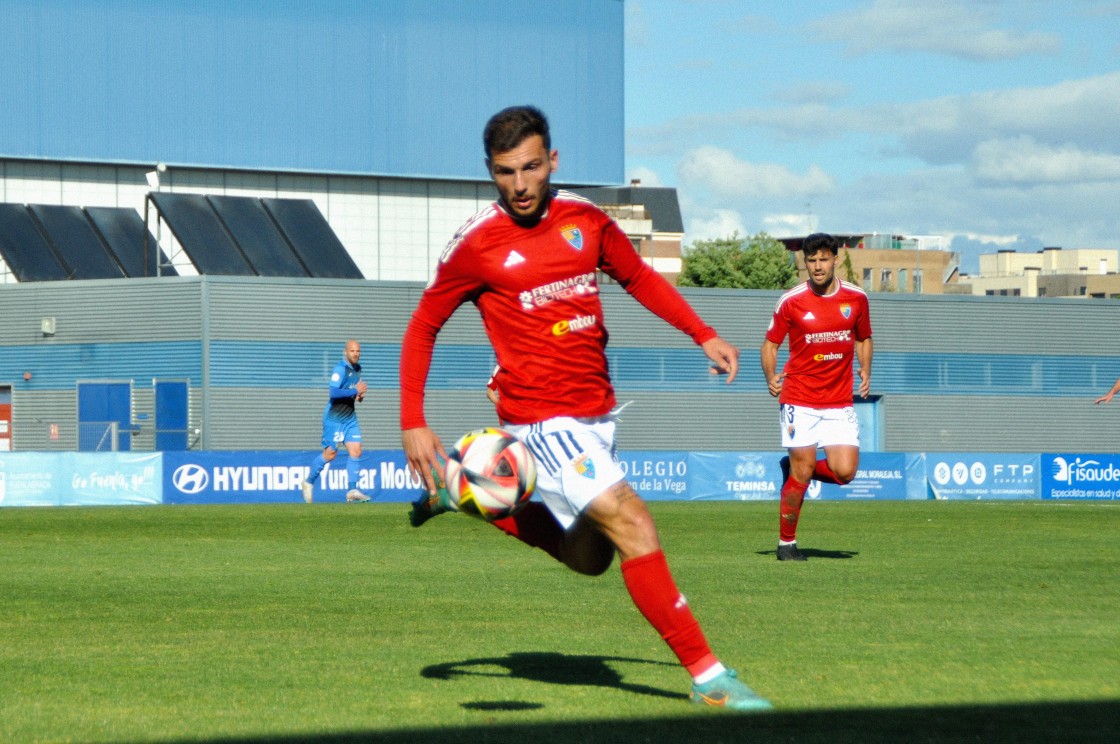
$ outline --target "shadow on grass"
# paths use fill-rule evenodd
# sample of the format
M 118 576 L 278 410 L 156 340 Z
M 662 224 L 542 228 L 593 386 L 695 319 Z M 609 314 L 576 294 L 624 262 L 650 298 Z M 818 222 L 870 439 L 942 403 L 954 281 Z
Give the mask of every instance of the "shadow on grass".
M 635 744 L 639 742 L 748 742 L 797 742 L 801 744 L 884 744 L 888 742 L 1023 744 L 1038 742 L 1091 744 L 1116 741 L 1116 721 L 1120 719 L 1120 701 L 1108 701 L 860 710 L 836 710 L 738 715 L 722 711 L 698 711 L 690 716 L 644 720 L 593 720 L 578 722 L 527 724 L 502 724 L 491 707 L 478 725 L 388 732 L 373 731 L 331 735 L 213 740 L 233 744 L 319 742 L 326 744 L 355 744 L 359 742 L 385 742 L 391 744 L 434 744 L 438 742 L 479 742 L 489 744 L 513 744 L 555 742 L 567 744 Z
M 801 548 L 799 545 L 799 551 L 809 559 L 815 558 L 824 559 L 848 559 L 853 558 L 859 555 L 858 551 L 834 550 L 828 550 L 808 548 Z M 776 549 L 769 550 L 757 551 L 755 554 L 767 556 L 776 556 Z
M 624 682 L 622 675 L 609 666 L 608 662 L 624 662 L 676 667 L 676 664 L 631 658 L 564 654 L 555 652 L 512 652 L 502 657 L 473 659 L 429 666 L 420 671 L 424 678 L 447 680 L 461 676 L 505 677 L 556 684 L 609 687 L 635 693 L 684 700 L 688 695 L 643 685 Z

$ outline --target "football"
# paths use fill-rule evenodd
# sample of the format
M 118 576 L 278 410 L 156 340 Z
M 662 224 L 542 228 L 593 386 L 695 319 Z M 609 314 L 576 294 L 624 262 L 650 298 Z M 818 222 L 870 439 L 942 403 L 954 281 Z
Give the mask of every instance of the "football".
M 466 434 L 459 439 L 450 452 L 446 466 L 446 486 L 453 505 L 461 512 L 490 521 L 516 514 L 530 499 L 536 486 L 536 471 L 534 459 L 524 444 L 502 429 L 494 427 L 487 427 Z

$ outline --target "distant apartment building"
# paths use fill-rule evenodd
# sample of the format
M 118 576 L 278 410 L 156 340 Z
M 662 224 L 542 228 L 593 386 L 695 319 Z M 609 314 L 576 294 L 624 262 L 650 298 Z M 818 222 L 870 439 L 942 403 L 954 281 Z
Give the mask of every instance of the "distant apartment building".
M 681 271 L 681 260 L 684 229 L 676 188 L 642 186 L 636 178 L 626 187 L 605 187 L 572 189 L 594 202 L 613 217 L 630 239 L 636 251 L 659 273 L 674 284 Z
M 1116 249 L 1063 249 L 1059 247 L 1047 247 L 1040 251 L 1029 253 L 1006 250 L 980 255 L 980 270 L 977 276 L 961 276 L 960 284 L 971 288 L 971 294 L 982 295 L 1045 297 L 1120 298 L 1120 252 Z

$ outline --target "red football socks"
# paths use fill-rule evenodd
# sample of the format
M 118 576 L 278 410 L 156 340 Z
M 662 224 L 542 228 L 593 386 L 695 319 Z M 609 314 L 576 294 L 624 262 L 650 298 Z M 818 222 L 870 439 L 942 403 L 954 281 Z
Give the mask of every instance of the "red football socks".
M 784 542 L 795 542 L 796 530 L 804 497 L 809 484 L 802 484 L 791 476 L 783 485 L 780 494 L 780 505 L 779 509 L 780 521 L 780 540 Z
M 560 548 L 563 537 L 563 530 L 544 504 L 535 501 L 529 503 L 515 515 L 491 522 L 494 526 L 533 547 L 540 548 L 557 560 L 562 560 L 560 556 Z
M 812 477 L 821 482 L 835 484 L 841 484 L 841 482 L 835 475 L 829 466 L 826 459 L 823 458 L 816 461 L 814 472 Z
M 694 677 L 712 667 L 718 660 L 712 653 L 698 622 L 688 606 L 685 598 L 677 589 L 662 551 L 656 552 L 621 562 L 622 576 L 627 589 L 640 612 L 657 631 L 676 655 L 682 664 Z

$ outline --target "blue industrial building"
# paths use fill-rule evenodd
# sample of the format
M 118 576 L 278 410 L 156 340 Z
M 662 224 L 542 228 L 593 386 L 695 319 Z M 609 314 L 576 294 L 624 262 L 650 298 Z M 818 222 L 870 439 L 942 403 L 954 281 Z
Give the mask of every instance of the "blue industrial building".
M 428 0 L 297 2 L 0 2 L 0 78 L 8 95 L 7 115 L 0 119 L 0 203 L 30 223 L 67 216 L 49 208 L 130 211 L 135 220 L 164 195 L 221 210 L 244 200 L 313 203 L 362 275 L 231 276 L 197 270 L 172 223 L 157 215 L 146 223 L 151 261 L 139 278 L 18 282 L 6 271 L 0 294 L 0 447 L 23 451 L 101 448 L 107 434 L 116 447 L 137 449 L 304 449 L 316 446 L 327 375 L 348 337 L 360 338 L 372 394 L 360 411 L 368 447 L 398 447 L 396 372 L 400 335 L 445 242 L 459 224 L 494 197 L 482 164 L 481 127 L 490 113 L 508 104 L 532 102 L 550 113 L 566 185 L 611 186 L 623 181 L 623 3 L 619 0 L 568 0 L 528 6 L 503 0 L 480 4 Z M 1120 374 L 1115 342 L 1120 305 L 1072 300 L 871 294 L 876 351 L 872 402 L 861 404 L 869 449 L 888 451 L 1118 451 L 1120 419 L 1113 407 L 1091 404 Z M 610 361 L 621 401 L 634 400 L 623 416 L 621 446 L 646 449 L 777 450 L 776 410 L 757 369 L 756 351 L 777 293 L 689 289 L 687 296 L 720 333 L 743 349 L 741 378 L 731 387 L 709 377 L 701 352 L 618 290 L 607 286 L 602 296 L 611 331 Z M 442 333 L 430 382 L 429 419 L 446 439 L 494 419 L 482 390 L 493 359 L 471 308 L 465 308 Z

